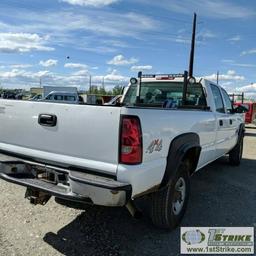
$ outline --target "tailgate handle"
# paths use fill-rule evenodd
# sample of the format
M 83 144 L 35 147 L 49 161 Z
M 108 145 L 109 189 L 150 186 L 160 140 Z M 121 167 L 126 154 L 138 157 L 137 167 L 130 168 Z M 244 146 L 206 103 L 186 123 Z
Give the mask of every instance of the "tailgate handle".
M 56 115 L 46 114 L 40 114 L 38 118 L 38 123 L 43 126 L 53 127 L 56 126 L 57 122 L 57 117 Z

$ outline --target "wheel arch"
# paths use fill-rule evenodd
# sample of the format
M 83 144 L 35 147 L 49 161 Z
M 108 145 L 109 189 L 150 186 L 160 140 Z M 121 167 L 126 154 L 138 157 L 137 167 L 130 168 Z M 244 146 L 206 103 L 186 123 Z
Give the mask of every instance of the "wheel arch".
M 184 159 L 189 159 L 189 164 L 190 162 L 189 169 L 190 175 L 192 175 L 196 169 L 199 159 L 201 151 L 200 140 L 199 135 L 195 133 L 186 133 L 176 137 L 171 141 L 167 157 L 167 163 L 165 171 L 160 187 L 162 187 L 166 186 L 169 182 L 175 175 L 178 170 L 179 166 Z

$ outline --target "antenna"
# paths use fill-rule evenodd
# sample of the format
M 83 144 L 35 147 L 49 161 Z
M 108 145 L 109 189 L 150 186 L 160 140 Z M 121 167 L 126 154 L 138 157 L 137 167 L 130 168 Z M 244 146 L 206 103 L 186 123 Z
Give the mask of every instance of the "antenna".
M 194 13 L 193 24 L 192 37 L 191 44 L 190 59 L 189 66 L 188 77 L 193 77 L 193 73 L 194 59 L 195 43 L 196 29 L 197 15 L 198 14 Z
M 182 105 L 186 105 L 187 91 L 187 89 L 190 78 L 193 78 L 193 70 L 194 60 L 195 44 L 196 26 L 197 15 L 198 14 L 194 13 L 193 22 L 192 36 L 191 43 L 190 58 L 189 67 L 189 71 L 184 71 L 184 79 L 183 90 L 182 101 Z

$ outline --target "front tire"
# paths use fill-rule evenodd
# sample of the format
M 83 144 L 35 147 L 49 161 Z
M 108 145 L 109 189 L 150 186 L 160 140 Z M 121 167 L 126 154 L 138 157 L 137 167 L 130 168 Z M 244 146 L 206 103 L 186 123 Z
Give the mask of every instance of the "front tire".
M 242 158 L 243 150 L 243 138 L 241 138 L 241 139 L 237 145 L 230 151 L 229 156 L 229 160 L 230 164 L 235 166 L 239 166 Z
M 189 195 L 190 189 L 189 168 L 188 162 L 182 162 L 180 165 L 178 170 L 174 178 L 165 187 L 158 191 L 152 194 L 151 209 L 151 218 L 155 226 L 166 229 L 172 230 L 179 225 L 185 212 L 187 206 Z

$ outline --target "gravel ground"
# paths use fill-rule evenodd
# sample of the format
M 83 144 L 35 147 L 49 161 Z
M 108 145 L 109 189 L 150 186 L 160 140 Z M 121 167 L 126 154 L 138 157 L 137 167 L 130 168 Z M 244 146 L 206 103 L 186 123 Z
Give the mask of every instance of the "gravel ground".
M 138 220 L 131 218 L 126 209 L 122 208 L 117 209 L 98 207 L 89 207 L 85 210 L 72 209 L 56 204 L 53 198 L 46 206 L 34 206 L 24 199 L 25 189 L 0 180 L 0 255 L 111 255 L 179 255 L 179 229 L 169 232 L 155 229 L 147 217 Z M 256 226 L 256 129 L 247 129 L 245 140 L 244 158 L 240 167 L 232 167 L 228 165 L 227 158 L 223 158 L 213 163 L 195 174 L 192 178 L 192 190 L 188 209 L 181 226 Z

